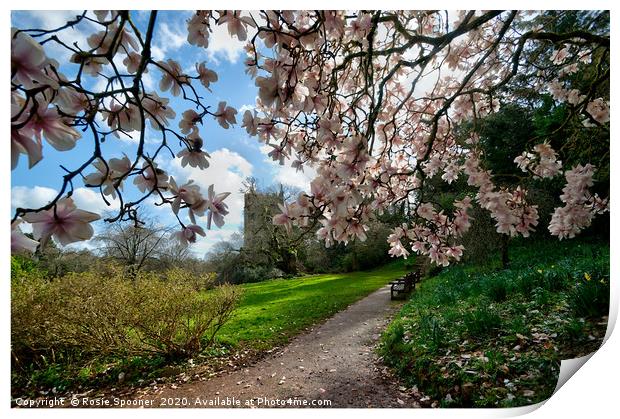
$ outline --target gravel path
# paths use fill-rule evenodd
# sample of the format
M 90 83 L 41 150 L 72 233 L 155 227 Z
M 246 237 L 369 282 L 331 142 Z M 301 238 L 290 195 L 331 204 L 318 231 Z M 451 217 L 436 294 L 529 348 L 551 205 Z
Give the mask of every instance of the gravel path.
M 328 400 L 332 407 L 413 407 L 419 405 L 397 381 L 386 373 L 386 369 L 380 364 L 373 350 L 390 317 L 401 304 L 390 301 L 389 285 L 355 303 L 312 330 L 297 337 L 283 349 L 247 368 L 203 381 L 193 382 L 177 386 L 161 388 L 155 393 L 139 396 L 153 401 L 153 407 L 276 407 L 280 404 L 286 407 L 304 407 L 299 403 L 321 403 L 324 408 Z

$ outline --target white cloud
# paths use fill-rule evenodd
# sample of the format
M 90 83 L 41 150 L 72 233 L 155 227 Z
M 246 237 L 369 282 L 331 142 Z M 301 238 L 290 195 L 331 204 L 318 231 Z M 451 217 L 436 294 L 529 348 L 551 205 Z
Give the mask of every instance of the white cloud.
M 59 10 L 47 10 L 45 11 L 31 11 L 27 12 L 27 21 L 22 23 L 28 26 L 33 26 L 42 29 L 53 29 L 61 27 L 83 13 L 83 11 Z M 75 42 L 83 49 L 88 49 L 87 38 L 90 34 L 102 29 L 97 24 L 84 20 L 72 28 L 61 31 L 56 34 L 60 41 L 72 47 Z M 72 54 L 72 52 L 56 42 L 52 41 L 45 44 L 46 51 L 51 58 L 57 59 L 60 63 L 67 62 Z
M 195 244 L 191 244 L 190 250 L 198 257 L 204 257 L 205 254 L 208 253 L 217 242 L 229 240 L 232 235 L 238 231 L 238 229 L 228 228 L 220 229 L 205 230 L 207 236 L 203 237 L 199 237 Z
M 255 109 L 255 105 L 249 104 L 243 104 L 238 110 L 238 114 L 242 116 L 245 112 L 247 110 L 253 111 Z
M 31 188 L 24 186 L 15 186 L 11 188 L 11 208 L 39 208 L 50 202 L 57 195 L 57 191 L 51 188 L 38 186 Z
M 310 192 L 310 183 L 316 176 L 316 171 L 308 165 L 304 166 L 303 171 L 298 171 L 294 168 L 290 166 L 291 160 L 285 160 L 284 165 L 280 165 L 278 161 L 274 161 L 267 156 L 264 161 L 270 165 L 273 176 L 274 182 L 301 189 L 303 191 Z M 259 147 L 261 151 L 266 156 L 273 148 L 264 144 Z
M 106 205 L 97 189 L 81 187 L 74 190 L 72 197 L 77 207 L 84 210 L 94 212 L 98 214 L 103 214 L 106 212 L 118 210 L 119 206 L 119 200 L 112 200 L 110 196 L 106 196 L 106 198 L 111 205 L 110 206 Z
M 279 183 L 286 185 L 295 187 L 307 192 L 310 192 L 310 182 L 316 177 L 316 173 L 314 169 L 305 165 L 303 173 L 290 166 L 286 165 L 284 166 L 279 166 L 276 172 L 275 180 Z
M 212 25 L 212 31 L 209 36 L 209 44 L 206 52 L 209 58 L 217 64 L 219 63 L 219 58 L 223 57 L 232 63 L 236 63 L 244 49 L 245 42 L 240 41 L 235 37 L 231 37 L 227 29 L 227 24 L 222 25 Z M 252 27 L 248 27 L 248 34 L 247 38 L 250 39 L 254 34 L 256 30 Z
M 11 208 L 39 208 L 47 204 L 56 197 L 57 193 L 55 189 L 39 186 L 30 187 L 22 186 L 14 186 L 11 190 Z M 112 206 L 107 206 L 99 194 L 95 190 L 90 188 L 81 187 L 74 190 L 72 197 L 77 207 L 84 210 L 93 212 L 100 214 L 118 209 L 118 201 L 108 198 Z
M 209 186 L 213 184 L 216 193 L 227 192 L 231 193 L 224 202 L 228 205 L 229 213 L 225 218 L 226 225 L 237 226 L 242 224 L 244 200 L 243 195 L 239 190 L 242 189 L 244 180 L 252 174 L 253 167 L 246 159 L 237 153 L 226 148 L 222 148 L 211 152 L 210 167 L 204 170 L 188 166 L 182 167 L 178 158 L 174 159 L 168 169 L 179 185 L 192 178 L 196 184 L 200 187 L 203 194 L 206 194 Z
M 187 35 L 181 32 L 177 32 L 171 29 L 167 23 L 162 23 L 160 26 L 161 33 L 160 36 L 164 38 L 165 45 L 167 49 L 173 48 L 177 49 L 186 44 L 187 42 Z

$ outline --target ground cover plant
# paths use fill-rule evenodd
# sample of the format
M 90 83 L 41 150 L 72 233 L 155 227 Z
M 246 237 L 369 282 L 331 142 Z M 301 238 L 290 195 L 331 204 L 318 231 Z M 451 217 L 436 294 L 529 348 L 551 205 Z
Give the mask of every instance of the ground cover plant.
M 589 354 L 600 346 L 606 330 L 609 301 L 609 244 L 601 241 L 574 241 L 560 242 L 538 241 L 534 247 L 521 242 L 510 248 L 513 256 L 509 269 L 501 269 L 500 260 L 480 266 L 472 263 L 453 266 L 424 281 L 383 335 L 380 352 L 384 359 L 406 382 L 443 406 L 510 407 L 540 402 L 551 395 L 557 382 L 560 360 Z

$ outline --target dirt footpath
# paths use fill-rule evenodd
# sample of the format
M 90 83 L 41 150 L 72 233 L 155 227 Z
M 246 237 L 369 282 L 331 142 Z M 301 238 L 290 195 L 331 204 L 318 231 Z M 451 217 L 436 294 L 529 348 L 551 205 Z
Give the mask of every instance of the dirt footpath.
M 389 285 L 359 301 L 312 330 L 295 338 L 290 344 L 277 353 L 248 368 L 210 379 L 172 387 L 168 386 L 138 398 L 153 400 L 154 407 L 279 407 L 302 407 L 304 402 L 327 407 L 327 401 L 334 407 L 409 407 L 420 406 L 404 390 L 395 379 L 386 374 L 385 369 L 379 362 L 373 350 L 391 315 L 401 305 L 390 301 Z

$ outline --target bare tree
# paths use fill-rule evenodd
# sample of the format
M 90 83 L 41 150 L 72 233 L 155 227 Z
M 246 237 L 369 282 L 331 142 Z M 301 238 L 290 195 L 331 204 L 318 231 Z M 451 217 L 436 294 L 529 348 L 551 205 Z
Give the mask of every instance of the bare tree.
M 135 273 L 142 269 L 149 258 L 155 258 L 159 256 L 164 247 L 165 239 L 171 230 L 170 227 L 159 226 L 154 220 L 147 220 L 144 224 L 137 226 L 133 222 L 127 223 L 116 223 L 108 224 L 102 234 L 97 236 L 95 239 L 103 244 L 103 252 L 104 256 L 110 257 L 121 261 L 130 268 L 131 271 Z

